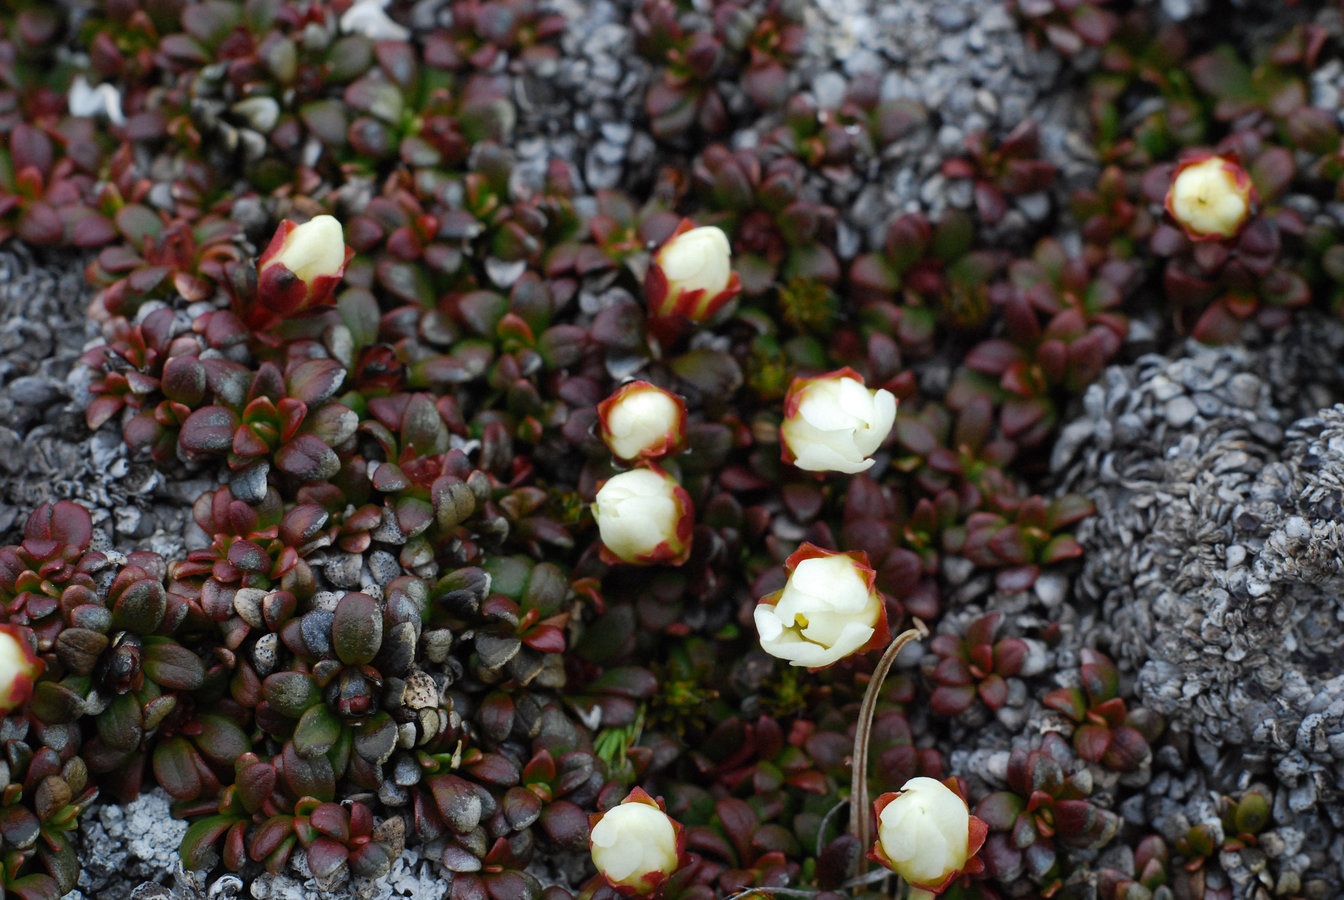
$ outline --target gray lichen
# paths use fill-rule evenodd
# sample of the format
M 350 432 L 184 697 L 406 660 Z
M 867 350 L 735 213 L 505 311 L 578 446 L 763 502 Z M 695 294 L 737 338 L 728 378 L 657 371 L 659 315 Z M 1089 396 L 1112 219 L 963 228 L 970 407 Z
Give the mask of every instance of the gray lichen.
M 1136 678 L 1137 701 L 1162 714 L 1201 765 L 1191 784 L 1177 786 L 1170 772 L 1157 775 L 1142 804 L 1142 815 L 1171 839 L 1192 823 L 1218 818 L 1199 808 L 1221 793 L 1245 791 L 1256 778 L 1268 783 L 1277 828 L 1262 850 L 1276 861 L 1270 872 L 1255 874 L 1237 857 L 1222 866 L 1242 896 L 1254 880 L 1272 888 L 1321 879 L 1338 881 L 1338 829 L 1344 826 L 1344 684 L 1338 649 L 1344 637 L 1344 522 L 1344 405 L 1330 405 L 1344 396 L 1344 325 L 1305 315 L 1290 329 L 1259 348 L 1190 346 L 1184 359 L 1145 355 L 1132 366 L 1112 368 L 1085 396 L 1083 415 L 1065 428 L 1053 460 L 1063 489 L 1088 494 L 1099 511 L 1077 533 L 1088 553 L 1074 588 L 1083 615 L 1097 616 L 1096 641 Z

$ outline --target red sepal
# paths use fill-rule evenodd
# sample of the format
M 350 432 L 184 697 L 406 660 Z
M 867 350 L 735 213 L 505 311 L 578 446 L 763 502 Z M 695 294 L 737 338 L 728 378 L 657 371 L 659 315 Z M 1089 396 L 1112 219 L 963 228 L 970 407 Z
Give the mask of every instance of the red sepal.
M 347 245 L 341 267 L 335 274 L 318 276 L 310 283 L 303 282 L 285 265 L 271 262 L 283 249 L 289 234 L 300 225 L 287 219 L 280 224 L 258 262 L 258 279 L 255 295 L 238 300 L 236 311 L 248 327 L 254 330 L 267 330 L 282 321 L 310 309 L 331 303 L 331 298 L 354 254 L 354 250 Z

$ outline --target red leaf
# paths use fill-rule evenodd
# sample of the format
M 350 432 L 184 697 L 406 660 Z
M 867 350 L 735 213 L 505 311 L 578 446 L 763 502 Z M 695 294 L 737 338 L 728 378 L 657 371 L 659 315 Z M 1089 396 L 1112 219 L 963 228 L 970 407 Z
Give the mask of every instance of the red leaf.
M 348 852 L 344 846 L 326 837 L 319 837 L 307 850 L 307 859 L 310 870 L 317 878 L 321 879 L 330 877 L 342 866 L 346 864 Z
M 935 689 L 930 697 L 929 704 L 934 711 L 946 716 L 955 716 L 968 709 L 976 697 L 976 688 L 970 684 L 958 686 L 940 686 Z
M 1111 730 L 1104 726 L 1085 724 L 1079 727 L 1075 733 L 1073 739 L 1075 748 L 1081 757 L 1091 762 L 1100 762 L 1111 743 Z

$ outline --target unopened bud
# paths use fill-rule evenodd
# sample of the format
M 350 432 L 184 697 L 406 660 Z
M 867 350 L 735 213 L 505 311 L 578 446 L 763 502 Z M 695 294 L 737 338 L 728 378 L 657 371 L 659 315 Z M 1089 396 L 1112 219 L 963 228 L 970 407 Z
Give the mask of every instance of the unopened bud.
M 1192 240 L 1227 239 L 1237 235 L 1250 216 L 1256 197 L 1254 186 L 1247 172 L 1233 160 L 1223 157 L 1204 154 L 1186 160 L 1177 167 L 1165 203 L 1166 209 Z

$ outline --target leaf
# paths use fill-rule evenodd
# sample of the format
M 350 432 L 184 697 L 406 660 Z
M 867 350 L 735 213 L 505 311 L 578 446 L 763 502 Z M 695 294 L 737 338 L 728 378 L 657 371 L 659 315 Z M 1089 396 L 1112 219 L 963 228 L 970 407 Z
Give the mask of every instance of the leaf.
M 343 845 L 326 837 L 318 837 L 307 850 L 307 859 L 308 865 L 314 876 L 320 879 L 330 878 L 347 862 L 348 852 Z
M 715 809 L 717 818 L 737 850 L 737 862 L 744 863 L 751 858 L 751 839 L 759 824 L 759 819 L 748 803 L 736 798 L 725 798 L 716 802 Z
M 328 802 L 320 805 L 310 813 L 309 820 L 313 828 L 325 835 L 339 842 L 344 842 L 350 838 L 350 819 L 340 805 L 333 802 Z
M 218 764 L 231 766 L 238 758 L 251 750 L 251 743 L 246 734 L 239 724 L 224 715 L 207 713 L 199 715 L 198 721 L 202 729 L 197 744 L 202 754 L 211 761 Z
M 327 358 L 304 360 L 286 373 L 285 379 L 287 396 L 312 407 L 334 396 L 345 378 L 345 370 L 337 360 Z
M 53 877 L 43 873 L 33 873 L 19 878 L 7 884 L 7 890 L 13 893 L 20 900 L 56 900 L 66 892 Z
M 227 453 L 231 447 L 239 423 L 236 415 L 230 410 L 222 406 L 212 405 L 193 412 L 183 424 L 179 436 L 179 444 L 187 454 L 203 455 Z
M 80 862 L 70 841 L 64 834 L 45 835 L 43 843 L 39 844 L 38 852 L 43 864 L 54 878 L 58 896 L 72 891 L 76 887 L 81 869 Z
M 458 776 L 445 774 L 431 777 L 428 783 L 431 794 L 438 809 L 448 827 L 459 834 L 469 833 L 479 824 L 483 811 L 481 796 L 470 783 Z M 587 819 L 585 815 L 584 825 L 586 838 Z
M 133 694 L 123 694 L 114 698 L 105 711 L 98 716 L 96 720 L 98 735 L 106 746 L 115 750 L 131 751 L 137 748 L 143 736 L 143 731 L 140 705 Z
M 1076 722 L 1082 722 L 1086 714 L 1087 704 L 1081 690 L 1074 688 L 1059 688 L 1048 693 L 1042 700 L 1043 704 L 1050 708 L 1058 710 L 1071 718 Z
M 986 796 L 975 808 L 974 814 L 985 822 L 994 831 L 1005 831 L 1012 828 L 1018 816 L 1025 811 L 1025 802 L 1015 794 L 1007 791 L 999 791 Z
M 179 847 L 179 852 L 186 870 L 197 871 L 211 868 L 219 857 L 214 845 L 235 822 L 231 816 L 217 815 L 205 818 L 191 825 L 187 830 Z
M 262 686 L 264 696 L 268 704 L 279 713 L 291 718 L 298 718 L 310 707 L 321 700 L 316 684 L 310 675 L 301 672 L 285 671 L 268 676 Z
M 1006 593 L 1015 593 L 1026 590 L 1033 586 L 1040 572 L 1039 566 L 1033 565 L 1018 566 L 1002 569 L 995 575 L 995 587 L 999 590 Z
M 255 861 L 261 861 L 275 852 L 287 839 L 293 837 L 294 817 L 289 815 L 277 815 L 269 818 L 253 833 L 248 850 L 248 855 Z
M 319 757 L 334 746 L 341 733 L 341 724 L 324 703 L 316 703 L 307 709 L 301 717 L 293 735 L 293 744 L 296 751 L 301 757 L 308 759 Z
M 1111 730 L 1105 726 L 1090 724 L 1082 724 L 1075 732 L 1073 738 L 1074 746 L 1080 756 L 1091 762 L 1100 762 L 1110 745 L 1111 741 Z
M 0 810 L 0 834 L 8 844 L 20 849 L 30 849 L 35 843 L 39 835 L 41 824 L 36 816 L 23 805 L 16 804 Z
M 932 693 L 929 700 L 929 707 L 943 716 L 955 716 L 969 708 L 974 701 L 976 694 L 976 688 L 972 685 L 963 685 L 955 686 L 939 685 Z
M 340 660 L 347 665 L 362 665 L 372 661 L 381 646 L 383 635 L 382 613 L 377 601 L 365 594 L 354 592 L 344 596 L 335 609 L 332 627 L 332 638 L 335 651 Z
M 1110 743 L 1101 759 L 1101 763 L 1114 770 L 1124 772 L 1133 771 L 1141 767 L 1152 756 L 1149 744 L 1138 730 L 1127 725 L 1122 725 L 1112 729 Z
M 543 811 L 540 820 L 543 829 L 551 840 L 561 847 L 574 851 L 584 851 L 588 849 L 589 826 L 588 815 L 580 807 L 564 799 L 547 805 Z
M 991 675 L 981 682 L 978 689 L 979 696 L 990 709 L 998 710 L 1007 702 L 1007 686 L 1005 680 L 996 673 Z
M 281 471 L 307 481 L 322 481 L 333 477 L 340 469 L 340 460 L 334 451 L 315 434 L 300 434 L 280 448 L 275 455 L 275 464 Z
M 204 683 L 205 671 L 203 663 L 194 653 L 169 639 L 165 639 L 152 643 L 147 642 L 143 652 L 143 669 L 153 681 L 170 690 L 195 690 Z
M 195 752 L 190 743 L 184 737 L 175 737 L 162 741 L 155 746 L 152 756 L 152 766 L 155 779 L 170 795 L 179 800 L 189 800 L 199 796 L 201 789 L 201 780 L 194 761 Z

